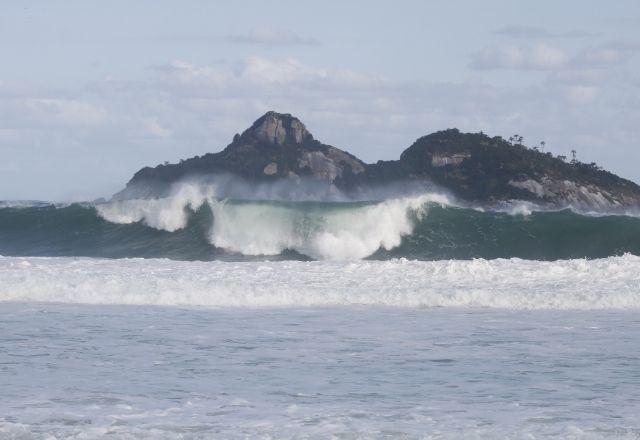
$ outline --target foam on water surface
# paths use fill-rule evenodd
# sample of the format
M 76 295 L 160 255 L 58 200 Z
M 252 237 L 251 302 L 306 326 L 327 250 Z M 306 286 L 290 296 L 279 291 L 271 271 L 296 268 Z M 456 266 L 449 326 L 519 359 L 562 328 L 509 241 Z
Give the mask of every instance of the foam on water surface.
M 216 247 L 246 255 L 277 255 L 286 250 L 293 250 L 315 259 L 360 259 L 370 256 L 379 249 L 390 250 L 400 245 L 403 237 L 412 234 L 416 221 L 426 213 L 428 203 L 451 204 L 446 196 L 438 194 L 429 194 L 391 199 L 374 203 L 281 203 L 269 201 L 231 201 L 215 198 L 216 190 L 214 186 L 190 185 L 186 184 L 177 187 L 172 195 L 166 198 L 117 201 L 95 206 L 100 217 L 114 223 L 127 224 L 138 222 L 157 229 L 174 232 L 187 226 L 188 218 L 187 208 L 195 212 L 205 203 L 211 209 L 214 220 L 208 235 L 210 243 Z
M 565 260 L 546 262 L 511 259 L 456 261 L 414 261 L 404 260 L 336 262 L 329 261 L 233 262 L 186 262 L 157 259 L 30 258 L 0 257 L 0 301 L 224 307 L 308 307 L 362 305 L 408 307 L 483 307 L 516 309 L 640 309 L 640 256 L 625 255 L 593 260 Z
M 615 310 L 587 311 L 466 309 L 452 308 L 424 309 L 357 307 L 286 309 L 185 309 L 166 307 L 23 303 L 3 303 L 0 312 L 0 439 L 59 439 L 194 439 L 229 438 L 295 439 L 299 438 L 392 439 L 483 439 L 487 438 L 532 439 L 636 439 L 640 433 L 640 382 L 637 367 L 640 356 L 637 345 L 640 334 L 637 312 Z

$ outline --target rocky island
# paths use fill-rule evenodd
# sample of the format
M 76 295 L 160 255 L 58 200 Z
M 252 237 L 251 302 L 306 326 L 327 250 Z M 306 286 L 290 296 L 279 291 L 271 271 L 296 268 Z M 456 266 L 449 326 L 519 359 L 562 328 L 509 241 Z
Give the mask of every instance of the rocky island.
M 270 111 L 255 121 L 251 127 L 234 137 L 232 142 L 222 151 L 184 160 L 179 163 L 144 168 L 137 172 L 122 191 L 114 195 L 114 199 L 161 197 L 169 192 L 175 183 L 192 178 L 206 179 L 221 174 L 237 176 L 249 184 L 284 181 L 294 184 L 312 181 L 348 195 L 361 193 L 369 188 L 377 188 L 394 184 L 401 187 L 422 184 L 440 187 L 461 200 L 489 206 L 508 201 L 521 200 L 552 208 L 571 206 L 600 211 L 623 209 L 640 205 L 640 186 L 592 164 L 586 164 L 526 147 L 519 137 L 506 140 L 499 136 L 491 137 L 481 133 L 463 133 L 456 129 L 449 129 L 421 137 L 402 153 L 399 159 L 368 164 L 347 152 L 316 140 L 301 121 L 292 115 Z

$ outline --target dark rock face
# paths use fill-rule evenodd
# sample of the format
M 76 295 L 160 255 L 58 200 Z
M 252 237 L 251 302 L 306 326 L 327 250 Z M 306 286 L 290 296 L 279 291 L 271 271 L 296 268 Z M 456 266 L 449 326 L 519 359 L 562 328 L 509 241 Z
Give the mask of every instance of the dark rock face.
M 315 140 L 301 121 L 291 115 L 268 112 L 256 121 L 221 152 L 207 154 L 182 161 L 178 164 L 162 165 L 152 168 L 146 167 L 137 172 L 124 190 L 113 197 L 117 199 L 155 197 L 164 195 L 174 182 L 193 177 L 205 177 L 224 173 L 238 176 L 250 183 L 274 182 L 286 180 L 293 184 L 310 180 L 325 183 L 347 194 L 390 184 L 424 182 L 441 186 L 463 200 L 486 204 L 490 204 L 510 200 L 523 200 L 554 207 L 568 205 L 599 210 L 614 209 L 640 205 L 640 187 L 632 182 L 600 169 L 593 164 L 568 163 L 563 160 L 521 145 L 508 142 L 500 137 L 490 137 L 480 133 L 462 133 L 455 129 L 445 130 L 422 137 L 405 150 L 397 161 L 380 161 L 374 164 L 366 164 L 347 152 Z
M 548 153 L 543 153 L 520 144 L 512 144 L 499 137 L 492 138 L 481 133 L 462 133 L 454 128 L 422 137 L 402 153 L 400 159 L 406 173 L 414 178 L 426 178 L 450 190 L 463 199 L 487 203 L 509 200 L 522 200 L 534 202 L 538 204 L 556 206 L 571 205 L 576 207 L 606 210 L 640 205 L 640 187 L 633 182 L 623 179 L 592 164 L 585 164 L 578 162 L 569 163 Z
M 219 153 L 211 153 L 185 160 L 178 164 L 161 165 L 154 168 L 146 167 L 137 172 L 124 190 L 114 196 L 115 198 L 152 197 L 157 196 L 168 190 L 172 183 L 191 176 L 206 176 L 218 173 L 227 173 L 239 176 L 250 182 L 268 182 L 283 179 L 288 179 L 294 182 L 306 178 L 322 181 L 341 187 L 354 176 L 365 172 L 366 164 L 354 156 L 344 151 L 316 141 L 301 121 L 291 115 L 268 112 L 240 135 L 235 136 L 232 143 Z

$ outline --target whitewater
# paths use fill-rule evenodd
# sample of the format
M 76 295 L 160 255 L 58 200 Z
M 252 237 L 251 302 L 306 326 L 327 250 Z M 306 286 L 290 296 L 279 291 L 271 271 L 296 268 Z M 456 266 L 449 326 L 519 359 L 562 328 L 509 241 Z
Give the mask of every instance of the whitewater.
M 335 262 L 328 261 L 230 262 L 188 262 L 154 259 L 32 258 L 0 257 L 0 301 L 184 306 L 227 307 L 316 307 L 362 305 L 420 308 L 425 307 L 484 307 L 514 309 L 640 309 L 640 257 L 631 255 L 595 260 L 572 260 L 545 262 L 510 259 L 458 261 L 454 260 L 428 262 L 406 260 Z
M 179 261 L 164 259 L 111 259 L 64 257 L 0 257 L 0 415 L 0 439 L 45 439 L 380 438 L 555 438 L 566 439 L 639 438 L 640 380 L 638 373 L 640 325 L 640 257 L 629 255 L 591 260 L 534 261 L 518 259 L 423 261 L 396 259 L 381 261 Z
M 305 260 L 348 261 L 365 259 L 386 260 L 401 258 L 425 260 L 520 258 L 529 260 L 590 259 L 629 254 L 640 255 L 640 216 L 628 212 L 586 213 L 569 206 L 564 209 L 550 210 L 517 201 L 489 208 L 462 204 L 445 194 L 434 192 L 411 194 L 378 200 L 332 200 L 311 200 L 221 198 L 215 185 L 183 184 L 177 186 L 171 195 L 163 198 L 122 200 L 92 203 L 56 204 L 25 202 L 0 204 L 0 256 L 76 256 L 118 258 L 168 258 L 176 260 L 252 261 L 261 260 Z
M 157 199 L 116 201 L 95 206 L 98 214 L 109 222 L 123 224 L 140 222 L 152 228 L 173 232 L 187 227 L 190 212 L 195 212 L 206 204 L 213 217 L 213 224 L 208 234 L 208 240 L 215 247 L 246 255 L 277 255 L 286 250 L 292 250 L 315 259 L 361 259 L 371 255 L 380 248 L 390 250 L 400 245 L 402 238 L 413 231 L 414 223 L 423 217 L 428 203 L 452 204 L 446 196 L 439 194 L 425 194 L 373 202 L 349 203 L 286 203 L 269 200 L 240 201 L 216 198 L 216 187 L 209 185 L 183 184 L 176 187 L 171 197 Z
M 86 203 L 0 202 L 0 439 L 190 439 L 238 438 L 447 439 L 470 438 L 637 439 L 640 435 L 640 377 L 636 369 L 640 358 L 640 219 L 631 215 L 590 215 L 570 209 L 549 212 L 521 202 L 493 209 L 465 206 L 442 193 L 422 193 L 372 200 L 346 200 L 333 194 L 331 200 L 273 200 L 268 187 L 262 199 L 224 198 L 211 186 L 181 185 L 167 198 Z

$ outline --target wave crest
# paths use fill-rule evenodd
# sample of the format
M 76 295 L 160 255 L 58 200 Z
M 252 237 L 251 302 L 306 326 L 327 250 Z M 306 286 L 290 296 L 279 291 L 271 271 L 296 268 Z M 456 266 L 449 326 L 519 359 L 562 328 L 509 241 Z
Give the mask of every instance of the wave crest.
M 428 202 L 446 203 L 445 199 L 430 194 L 417 197 L 396 199 L 370 204 L 320 206 L 316 204 L 292 205 L 288 204 L 242 203 L 230 203 L 226 201 L 210 201 L 214 219 L 209 241 L 215 246 L 248 255 L 278 255 L 288 248 L 315 259 L 360 259 L 371 255 L 379 249 L 389 250 L 401 245 L 402 237 L 412 233 L 415 225 L 426 213 Z
M 96 206 L 97 213 L 108 222 L 125 224 L 139 222 L 154 228 L 174 232 L 187 226 L 189 209 L 195 211 L 206 203 L 213 215 L 213 222 L 208 237 L 211 244 L 218 248 L 246 255 L 277 255 L 286 250 L 292 250 L 315 259 L 361 259 L 371 255 L 380 249 L 390 250 L 400 245 L 403 237 L 412 233 L 416 222 L 426 215 L 428 203 L 450 204 L 448 197 L 438 194 L 426 194 L 374 202 L 340 203 L 242 201 L 217 200 L 215 187 L 190 184 L 185 184 L 178 187 L 170 197 L 159 199 L 138 199 L 112 202 Z
M 96 205 L 96 210 L 101 217 L 112 223 L 127 224 L 141 222 L 153 228 L 174 232 L 185 227 L 188 220 L 187 207 L 197 211 L 207 200 L 212 200 L 215 195 L 215 186 L 202 186 L 194 184 L 179 185 L 170 197 L 157 199 L 136 199 L 117 201 Z

